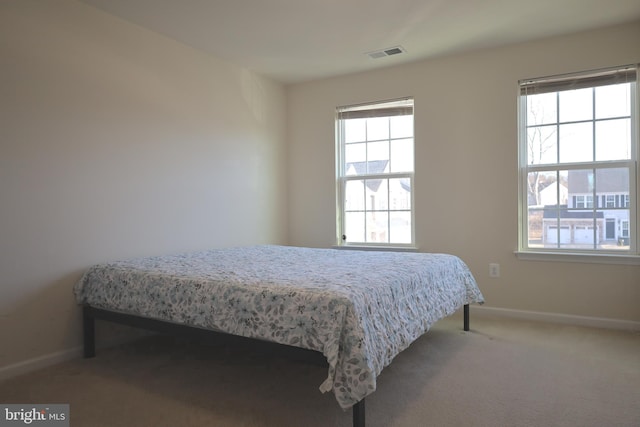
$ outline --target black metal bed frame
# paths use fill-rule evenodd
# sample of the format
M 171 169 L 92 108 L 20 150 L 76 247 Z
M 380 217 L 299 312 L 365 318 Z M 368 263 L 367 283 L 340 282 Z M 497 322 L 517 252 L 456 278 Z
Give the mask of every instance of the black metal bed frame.
M 83 324 L 84 358 L 90 358 L 95 357 L 95 320 L 98 319 L 172 335 L 179 335 L 183 337 L 203 338 L 222 338 L 239 343 L 255 342 L 255 339 L 184 325 L 133 315 L 96 308 L 84 304 L 83 309 Z M 307 360 L 315 361 L 326 360 L 320 352 L 267 341 L 263 341 L 264 345 L 269 347 L 270 352 L 285 353 L 289 356 L 301 357 Z M 352 409 L 353 417 L 353 427 L 365 427 L 365 398 L 354 405 Z M 463 311 L 464 318 L 463 323 L 463 331 L 469 331 L 469 304 L 465 304 Z

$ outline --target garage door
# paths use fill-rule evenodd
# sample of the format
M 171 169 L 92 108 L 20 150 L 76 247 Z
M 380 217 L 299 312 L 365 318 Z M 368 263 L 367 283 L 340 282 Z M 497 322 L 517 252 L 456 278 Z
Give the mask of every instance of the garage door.
M 593 245 L 594 241 L 594 226 L 576 226 L 574 232 L 574 242 L 578 244 L 586 244 Z
M 549 226 L 547 229 L 546 242 L 550 244 L 558 244 L 558 226 Z M 568 226 L 561 226 L 560 229 L 560 242 L 565 244 L 570 242 L 570 230 Z

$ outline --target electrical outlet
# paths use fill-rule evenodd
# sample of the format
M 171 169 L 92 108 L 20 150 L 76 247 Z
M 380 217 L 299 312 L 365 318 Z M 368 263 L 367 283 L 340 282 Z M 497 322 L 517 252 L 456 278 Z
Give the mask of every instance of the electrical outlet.
M 500 277 L 500 265 L 496 263 L 490 263 L 489 266 L 489 276 L 492 277 Z

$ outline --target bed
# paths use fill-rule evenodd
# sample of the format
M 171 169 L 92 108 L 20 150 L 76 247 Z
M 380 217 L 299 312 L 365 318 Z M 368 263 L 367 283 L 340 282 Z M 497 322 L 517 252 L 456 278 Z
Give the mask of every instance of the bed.
M 74 288 L 76 299 L 84 308 L 85 357 L 95 356 L 94 319 L 102 319 L 156 329 L 209 331 L 268 341 L 321 353 L 328 364 L 327 378 L 319 387 L 322 392 L 333 392 L 338 404 L 344 409 L 353 408 L 354 425 L 364 426 L 364 399 L 376 389 L 376 378 L 393 358 L 429 329 L 438 320 L 464 307 L 464 329 L 469 330 L 469 303 L 483 303 L 483 296 L 466 264 L 458 257 L 447 254 L 307 248 L 271 245 L 221 249 L 167 256 L 159 256 L 99 264 L 88 269 Z

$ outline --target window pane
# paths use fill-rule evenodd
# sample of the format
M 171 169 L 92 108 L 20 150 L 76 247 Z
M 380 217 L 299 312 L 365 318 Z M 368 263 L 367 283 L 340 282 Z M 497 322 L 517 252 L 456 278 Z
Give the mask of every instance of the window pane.
M 557 126 L 537 126 L 528 129 L 527 133 L 528 143 L 528 164 L 532 165 L 537 164 L 548 164 L 557 162 Z
M 542 242 L 542 246 L 546 248 L 556 248 L 560 246 L 560 242 L 567 239 L 566 227 L 561 225 L 560 218 L 560 210 L 555 206 L 551 206 L 543 209 L 542 214 L 542 228 L 541 232 Z M 530 217 L 533 212 L 530 211 Z
M 366 210 L 388 210 L 388 180 L 384 179 L 370 179 L 366 181 Z
M 596 180 L 593 169 L 568 170 L 568 184 L 570 196 L 569 209 L 562 216 L 561 222 L 567 231 L 567 235 L 561 239 L 561 247 L 569 249 L 596 249 L 599 239 L 598 234 L 601 227 L 597 219 L 598 214 L 595 210 L 594 192 Z
M 364 180 L 351 180 L 346 182 L 345 187 L 345 211 L 353 211 L 357 210 L 362 211 L 365 207 L 365 187 Z
M 402 116 L 396 116 L 390 117 L 390 138 L 402 138 L 413 137 L 413 116 L 409 115 L 404 115 Z
M 559 202 L 562 207 L 568 207 L 569 191 L 569 179 L 568 174 L 569 174 L 567 170 L 559 170 L 558 173 L 558 189 L 560 193 Z
M 631 136 L 630 119 L 619 119 L 617 120 L 596 121 L 596 161 L 631 159 Z
M 596 119 L 615 117 L 630 116 L 630 83 L 624 83 L 626 84 L 613 85 L 598 87 L 595 90 L 596 114 Z
M 595 182 L 593 169 L 582 169 L 578 170 L 563 171 L 567 174 L 567 183 L 569 198 L 568 207 L 574 209 L 587 207 L 588 199 L 585 197 L 590 196 L 592 200 L 593 198 Z
M 528 243 L 529 247 L 533 247 L 538 248 L 543 247 L 543 236 L 542 232 L 543 228 L 543 218 L 544 210 L 539 207 L 529 207 L 528 212 L 527 220 L 528 234 Z
M 389 141 L 379 141 L 377 142 L 371 142 L 367 144 L 367 160 L 370 161 L 385 160 L 389 160 Z M 381 173 L 383 170 L 375 171 L 371 171 L 370 169 L 369 173 Z
M 391 155 L 390 170 L 392 173 L 399 172 L 413 172 L 414 168 L 414 160 L 413 139 L 402 139 L 391 141 Z
M 559 151 L 560 157 L 559 161 L 562 163 L 571 162 L 578 162 L 593 161 L 593 127 L 592 123 L 578 123 L 576 124 L 570 124 L 560 125 L 559 136 L 559 141 L 560 147 Z
M 557 93 L 553 92 L 554 93 L 549 93 L 534 95 L 527 95 L 527 126 L 556 123 L 557 119 Z
M 357 175 L 364 174 L 366 171 L 365 167 L 366 157 L 366 143 L 360 143 L 356 144 L 350 144 L 345 146 L 345 175 Z
M 586 120 L 591 120 L 593 117 L 593 88 L 582 89 L 563 91 L 559 92 L 559 113 L 560 122 L 566 122 Z
M 529 241 L 532 241 L 537 247 L 554 248 L 560 247 L 567 239 L 567 226 L 566 222 L 568 198 L 568 171 L 557 171 L 559 172 L 529 173 L 529 180 L 532 182 L 538 181 L 539 194 L 538 195 L 538 205 L 530 206 L 528 214 L 529 220 Z
M 367 140 L 369 141 L 387 139 L 389 138 L 389 117 L 380 117 L 378 118 L 373 118 L 367 119 Z
M 366 215 L 366 232 L 367 242 L 378 243 L 388 243 L 388 238 L 389 234 L 388 229 L 388 212 L 368 212 Z
M 566 205 L 568 195 L 566 174 L 560 174 L 560 183 L 558 181 L 556 172 L 530 172 L 528 175 L 528 206 L 533 207 L 554 206 L 559 204 Z
M 543 196 L 542 191 L 543 189 L 552 187 L 556 180 L 556 173 L 530 172 L 527 177 L 527 207 L 536 206 L 542 206 L 545 204 L 556 204 L 557 198 L 552 195 L 543 201 Z
M 407 178 L 397 178 L 389 180 L 389 201 L 391 210 L 411 210 L 411 189 L 410 180 Z
M 345 221 L 344 234 L 347 238 L 343 241 L 350 242 L 365 242 L 365 212 L 345 212 Z
M 361 142 L 366 141 L 366 119 L 352 119 L 344 121 L 345 143 L 357 142 Z
M 389 239 L 390 243 L 401 244 L 406 244 L 411 243 L 412 236 L 411 235 L 411 212 L 390 212 L 390 235 Z
M 613 206 L 607 206 L 607 199 L 609 196 L 609 204 L 613 202 L 615 205 L 614 207 L 624 207 L 623 203 L 620 199 L 619 194 L 629 194 L 629 173 L 627 168 L 607 168 L 605 169 L 597 169 L 595 182 L 596 190 L 596 194 L 600 196 L 600 204 L 597 206 L 607 207 L 611 207 Z M 615 195 L 619 195 L 616 200 Z

